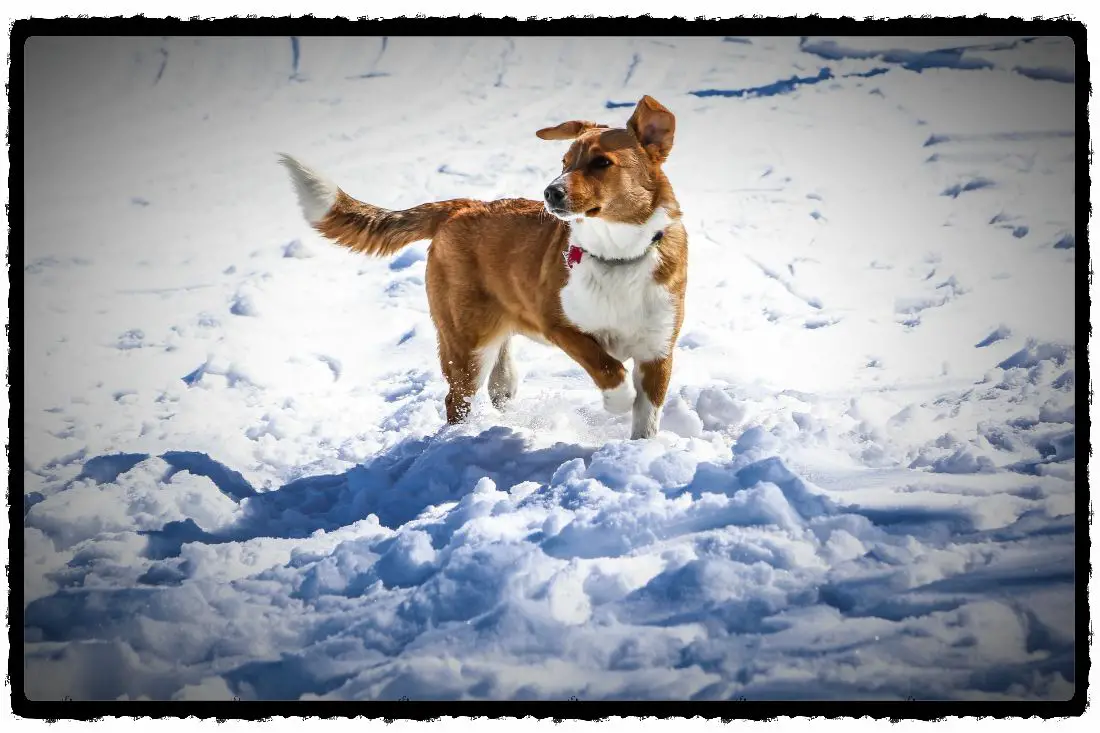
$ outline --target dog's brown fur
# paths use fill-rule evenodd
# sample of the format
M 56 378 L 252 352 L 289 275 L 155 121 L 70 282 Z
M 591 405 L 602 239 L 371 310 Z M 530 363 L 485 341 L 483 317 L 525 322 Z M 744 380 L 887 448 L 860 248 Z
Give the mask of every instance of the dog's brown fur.
M 352 250 L 387 257 L 413 241 L 431 239 L 426 266 L 426 285 L 431 316 L 438 331 L 440 365 L 449 385 L 445 411 L 449 424 L 463 420 L 480 382 L 480 350 L 515 332 L 557 345 L 584 368 L 602 391 L 621 386 L 628 375 L 622 363 L 610 355 L 593 336 L 579 330 L 563 314 L 560 294 L 570 275 L 563 256 L 569 246 L 570 225 L 548 214 L 541 201 L 510 199 L 488 202 L 460 199 L 425 204 L 401 211 L 390 211 L 358 201 L 340 190 L 327 214 L 314 226 L 322 235 Z M 538 131 L 540 139 L 574 139 L 563 161 L 563 174 L 568 180 L 570 211 L 636 225 L 645 221 L 657 206 L 666 207 L 673 220 L 659 244 L 660 262 L 652 277 L 670 291 L 676 312 L 675 327 L 666 357 L 642 364 L 642 389 L 655 406 L 663 404 L 671 373 L 672 348 L 682 323 L 686 283 L 687 241 L 676 200 L 661 167 L 671 148 L 674 125 L 673 115 L 653 99 L 643 97 L 625 129 L 613 129 L 578 120 Z M 594 168 L 591 162 L 600 156 L 612 159 L 612 166 Z M 512 395 L 492 394 L 494 404 L 501 405 Z M 506 354 L 501 354 L 493 371 L 500 369 Z

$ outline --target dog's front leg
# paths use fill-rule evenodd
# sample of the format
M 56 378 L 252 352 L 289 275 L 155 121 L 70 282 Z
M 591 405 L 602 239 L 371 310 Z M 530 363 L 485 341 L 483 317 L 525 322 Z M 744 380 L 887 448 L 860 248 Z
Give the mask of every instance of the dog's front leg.
M 657 434 L 661 411 L 666 395 L 671 376 L 672 366 L 672 354 L 660 359 L 636 363 L 633 372 L 633 379 L 637 394 L 633 404 L 632 439 L 652 438 Z
M 605 409 L 614 413 L 624 413 L 630 410 L 635 400 L 635 390 L 622 363 L 611 355 L 590 335 L 571 327 L 563 326 L 555 329 L 548 335 L 548 339 L 581 365 L 602 391 Z

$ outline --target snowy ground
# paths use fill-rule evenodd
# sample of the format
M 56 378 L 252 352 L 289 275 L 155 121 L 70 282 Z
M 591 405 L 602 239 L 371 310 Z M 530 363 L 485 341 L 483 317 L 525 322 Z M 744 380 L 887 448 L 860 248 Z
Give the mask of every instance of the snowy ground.
M 27 42 L 25 218 L 24 578 L 26 693 L 32 698 L 376 698 L 1067 698 L 1074 693 L 1075 292 L 1073 46 L 1067 39 L 207 39 L 37 39 Z M 361 199 L 395 208 L 448 197 L 535 197 L 556 173 L 563 144 L 537 141 L 534 130 L 572 117 L 622 124 L 641 94 L 653 95 L 679 116 L 668 172 L 684 210 L 692 248 L 687 315 L 659 438 L 629 442 L 627 418 L 609 416 L 582 370 L 553 349 L 523 341 L 516 355 L 525 375 L 518 401 L 501 415 L 481 395 L 470 425 L 441 431 L 443 392 L 423 286 L 425 241 L 389 261 L 364 259 L 325 244 L 301 220 L 276 150 L 303 156 Z

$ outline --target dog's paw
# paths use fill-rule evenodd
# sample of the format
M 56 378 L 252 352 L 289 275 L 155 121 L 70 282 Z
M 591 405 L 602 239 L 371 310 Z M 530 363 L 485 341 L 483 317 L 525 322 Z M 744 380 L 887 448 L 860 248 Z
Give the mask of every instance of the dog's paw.
M 616 414 L 622 414 L 631 411 L 635 400 L 636 394 L 635 389 L 630 379 L 626 378 L 620 385 L 613 389 L 602 391 L 604 408 L 609 412 Z

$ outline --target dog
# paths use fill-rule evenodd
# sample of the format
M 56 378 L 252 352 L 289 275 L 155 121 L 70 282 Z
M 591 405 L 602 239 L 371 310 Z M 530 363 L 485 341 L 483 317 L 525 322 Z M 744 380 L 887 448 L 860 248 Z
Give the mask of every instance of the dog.
M 541 140 L 572 141 L 562 161 L 562 172 L 543 191 L 543 200 L 505 199 L 488 202 L 460 199 L 428 203 L 399 211 L 386 210 L 357 200 L 295 158 L 282 153 L 280 162 L 288 169 L 305 219 L 324 237 L 354 251 L 380 257 L 390 256 L 414 241 L 430 239 L 425 274 L 430 314 L 437 331 L 440 365 L 449 387 L 445 402 L 447 423 L 456 424 L 467 418 L 473 397 L 487 381 L 491 403 L 501 410 L 517 392 L 518 378 L 512 355 L 512 337 L 518 334 L 558 347 L 579 364 L 601 390 L 604 408 L 617 415 L 632 411 L 631 439 L 654 438 L 671 376 L 674 347 L 684 319 L 688 245 L 679 205 L 662 167 L 673 148 L 675 115 L 653 98 L 643 96 L 623 129 L 576 119 L 536 131 Z M 622 362 L 633 359 L 632 377 Z

